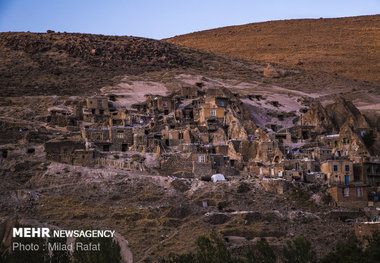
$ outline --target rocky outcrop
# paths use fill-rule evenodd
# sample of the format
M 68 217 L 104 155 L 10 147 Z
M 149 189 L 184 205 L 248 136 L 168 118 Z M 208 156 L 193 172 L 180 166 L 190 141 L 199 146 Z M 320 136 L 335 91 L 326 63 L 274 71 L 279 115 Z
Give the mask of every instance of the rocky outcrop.
M 0 33 L 0 50 L 1 60 L 5 62 L 0 65 L 0 88 L 3 92 L 1 96 L 38 95 L 67 95 L 92 94 L 102 87 L 115 83 L 111 80 L 116 76 L 121 76 L 127 74 L 135 74 L 171 68 L 203 67 L 191 52 L 175 45 L 155 40 L 135 37 L 94 35 L 88 34 L 51 33 L 47 34 L 26 32 L 14 33 Z
M 263 73 L 265 77 L 273 78 L 277 78 L 281 77 L 285 75 L 283 71 L 279 70 L 276 69 L 272 64 L 268 64 L 266 68 L 264 69 Z
M 369 128 L 369 125 L 365 118 L 357 108 L 353 104 L 351 101 L 347 101 L 341 97 L 336 99 L 334 103 L 326 106 L 326 110 L 329 116 L 335 124 L 339 129 L 346 123 L 351 124 L 349 125 L 355 129 L 362 128 Z
M 319 103 L 321 102 L 317 102 L 300 118 L 299 123 L 301 125 L 311 126 L 315 126 L 315 131 L 319 133 L 332 133 L 337 130 L 333 122 L 330 118 L 327 112 L 324 107 Z
M 338 148 L 333 150 L 335 151 L 334 152 L 340 151 L 339 155 L 344 156 L 348 156 L 351 160 L 355 160 L 356 157 L 368 157 L 371 155 L 364 142 L 362 138 L 359 134 L 354 131 L 354 129 L 351 124 L 347 122 L 342 126 L 340 130 Z
M 232 113 L 227 113 L 226 117 L 226 121 L 228 125 L 228 131 L 229 139 L 243 140 L 247 140 L 248 138 L 247 133 L 238 118 L 234 117 Z

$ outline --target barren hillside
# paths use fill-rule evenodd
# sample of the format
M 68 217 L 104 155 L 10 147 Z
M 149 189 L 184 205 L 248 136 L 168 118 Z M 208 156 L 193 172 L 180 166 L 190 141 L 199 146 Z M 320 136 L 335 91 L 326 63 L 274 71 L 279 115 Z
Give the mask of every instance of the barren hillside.
M 174 37 L 166 40 L 169 42 L 192 48 L 211 51 L 220 54 L 252 60 L 260 60 L 268 62 L 274 62 L 293 67 L 316 71 L 317 70 L 335 73 L 350 78 L 369 81 L 380 84 L 380 15 L 374 16 L 368 16 L 328 19 L 309 19 L 274 21 L 213 29 Z
M 118 76 L 125 74 L 135 74 L 171 68 L 180 68 L 197 67 L 201 64 L 196 60 L 197 56 L 194 52 L 189 52 L 182 48 L 163 42 L 143 38 L 110 36 L 83 34 L 73 34 L 49 32 L 45 34 L 28 32 L 22 33 L 12 33 L 0 33 L 0 87 L 3 92 L 2 96 L 29 95 L 54 95 L 82 94 L 93 92 L 107 84 L 112 84 Z

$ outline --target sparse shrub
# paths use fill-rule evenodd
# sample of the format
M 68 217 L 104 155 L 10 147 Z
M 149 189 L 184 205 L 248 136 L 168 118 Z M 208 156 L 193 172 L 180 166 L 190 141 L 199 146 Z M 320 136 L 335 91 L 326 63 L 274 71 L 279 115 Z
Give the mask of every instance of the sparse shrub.
M 207 217 L 205 221 L 210 224 L 215 225 L 223 224 L 229 221 L 230 219 L 230 217 L 226 215 L 222 214 L 215 214 L 213 215 L 209 215 L 211 216 Z
M 310 199 L 311 196 L 312 195 L 303 189 L 301 188 L 297 188 L 293 190 L 290 195 L 290 198 L 295 201 L 306 201 Z
M 325 193 L 327 194 L 322 195 L 322 202 L 327 205 L 331 204 L 333 200 L 333 199 L 330 193 Z
M 237 192 L 240 193 L 246 193 L 250 191 L 250 187 L 247 183 L 243 182 L 238 186 Z
M 224 201 L 223 201 L 221 203 L 220 201 L 217 205 L 219 211 L 223 211 L 225 207 L 226 208 L 228 204 L 228 202 Z
M 291 242 L 291 241 L 287 241 L 286 246 L 284 246 L 283 250 L 284 262 L 287 263 L 311 263 L 316 262 L 316 254 L 313 250 L 309 241 L 303 237 L 298 237 Z
M 166 216 L 169 218 L 184 218 L 191 214 L 191 210 L 186 206 L 181 206 L 179 207 L 171 207 L 169 211 Z
M 257 242 L 254 250 L 252 249 L 248 252 L 247 259 L 247 263 L 273 263 L 277 262 L 277 257 L 272 248 L 265 239 L 262 239 Z
M 92 244 L 98 244 L 99 242 L 100 251 L 95 251 L 75 250 L 73 254 L 73 262 L 78 263 L 93 263 L 91 262 L 104 263 L 114 262 L 117 263 L 121 261 L 120 247 L 118 243 L 111 238 L 77 238 L 75 243 L 81 242 L 88 245 L 91 241 Z
M 180 192 L 186 192 L 190 187 L 185 181 L 181 180 L 175 180 L 171 182 L 171 186 L 176 190 Z
M 121 196 L 119 194 L 116 194 L 112 195 L 110 199 L 113 201 L 117 201 L 121 199 Z
M 201 180 L 204 181 L 210 182 L 211 180 L 211 176 L 203 176 L 202 175 Z
M 364 254 L 361 248 L 361 243 L 354 237 L 349 239 L 346 243 L 341 243 L 337 245 L 333 252 L 331 252 L 324 257 L 321 261 L 321 263 L 344 263 L 369 262 L 364 260 Z

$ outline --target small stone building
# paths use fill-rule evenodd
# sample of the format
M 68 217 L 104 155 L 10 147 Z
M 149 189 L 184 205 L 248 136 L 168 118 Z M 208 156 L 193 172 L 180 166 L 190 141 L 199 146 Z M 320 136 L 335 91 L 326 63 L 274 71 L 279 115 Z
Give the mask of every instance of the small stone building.
M 205 105 L 201 107 L 199 113 L 199 121 L 201 125 L 206 125 L 208 120 L 217 120 L 221 122 L 223 122 L 225 117 L 225 109 L 214 106 L 209 106 Z
M 380 232 L 380 222 L 358 222 L 354 224 L 355 233 L 356 237 L 360 240 L 363 240 L 368 237 L 371 237 L 374 232 L 376 231 Z
M 351 184 L 349 185 L 336 185 L 328 189 L 328 191 L 337 205 L 341 207 L 356 208 L 362 208 L 367 206 L 368 202 L 368 198 L 367 185 L 359 184 L 355 185 Z
M 329 184 L 347 184 L 347 185 L 355 181 L 353 169 L 353 164 L 351 161 L 347 160 L 330 160 L 323 162 L 321 165 L 321 171 L 325 174 L 327 175 L 327 180 Z
M 162 140 L 163 140 L 166 146 L 177 146 L 180 144 L 187 144 L 192 143 L 190 130 L 187 128 L 169 129 L 167 126 L 167 128 L 161 131 L 162 136 Z
M 197 98 L 199 95 L 199 88 L 195 86 L 182 86 L 180 90 L 180 95 L 182 98 L 189 99 Z
M 369 185 L 369 186 L 378 187 L 380 186 L 380 161 L 376 160 L 372 160 L 374 161 L 366 161 L 358 163 L 354 163 L 354 178 L 363 182 Z
M 92 150 L 86 150 L 84 143 L 80 141 L 70 140 L 52 140 L 45 143 L 46 159 L 52 161 L 74 165 L 89 166 L 93 166 L 95 159 L 95 152 Z
M 108 97 L 95 96 L 87 98 L 86 102 L 86 106 L 83 110 L 83 119 L 84 121 L 93 122 L 99 122 L 104 121 L 108 119 L 110 115 L 110 111 L 108 105 Z
M 106 152 L 111 151 L 126 151 L 133 145 L 134 141 L 133 132 L 132 127 L 110 127 L 108 128 L 90 128 L 82 130 L 82 136 L 85 141 L 91 143 L 95 146 L 97 150 Z

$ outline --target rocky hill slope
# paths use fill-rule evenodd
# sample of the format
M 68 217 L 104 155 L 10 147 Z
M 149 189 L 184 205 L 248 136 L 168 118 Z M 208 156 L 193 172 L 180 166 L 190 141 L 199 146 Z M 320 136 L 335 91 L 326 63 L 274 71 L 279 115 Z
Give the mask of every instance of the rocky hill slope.
M 212 29 L 174 37 L 165 41 L 200 50 L 206 50 L 234 57 L 280 63 L 284 65 L 310 70 L 318 70 L 335 73 L 350 78 L 369 81 L 380 85 L 380 15 L 368 16 L 328 19 L 310 19 L 275 21 Z
M 28 95 L 77 94 L 93 91 L 108 84 L 112 84 L 115 77 L 128 73 L 134 74 L 171 68 L 187 68 L 191 66 L 200 67 L 196 54 L 185 49 L 164 42 L 134 37 L 126 37 L 80 34 L 54 33 L 50 31 L 46 34 L 34 33 L 0 33 L 0 42 L 0 87 L 6 97 L 22 94 Z

